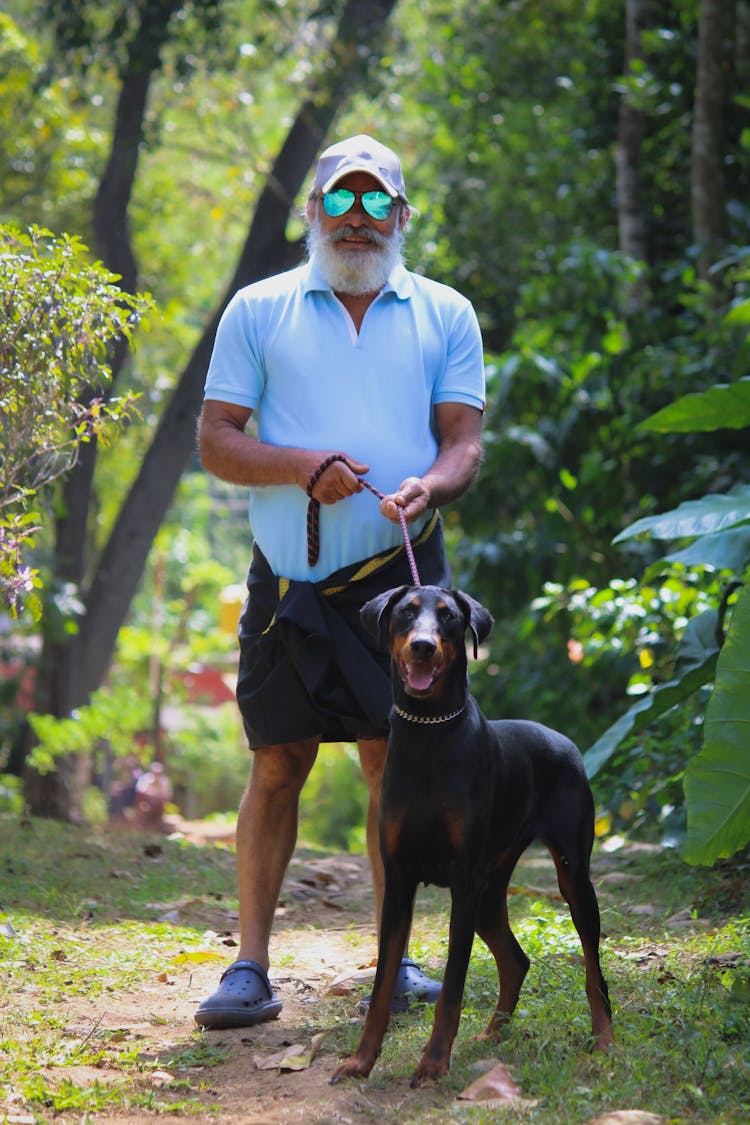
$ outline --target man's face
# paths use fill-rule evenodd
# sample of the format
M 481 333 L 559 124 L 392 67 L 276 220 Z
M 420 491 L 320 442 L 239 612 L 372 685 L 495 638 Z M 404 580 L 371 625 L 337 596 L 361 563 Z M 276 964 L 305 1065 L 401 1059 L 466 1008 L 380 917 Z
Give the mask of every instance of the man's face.
M 383 220 L 374 219 L 363 208 L 361 199 L 358 194 L 351 209 L 341 216 L 333 217 L 326 214 L 321 199 L 309 200 L 306 212 L 310 221 L 309 247 L 327 280 L 337 292 L 354 295 L 376 292 L 382 288 L 393 266 L 401 260 L 402 231 L 408 217 L 408 207 L 396 201 L 389 216 Z M 344 177 L 333 186 L 349 189 L 357 193 L 382 190 L 382 184 L 368 173 L 356 172 Z

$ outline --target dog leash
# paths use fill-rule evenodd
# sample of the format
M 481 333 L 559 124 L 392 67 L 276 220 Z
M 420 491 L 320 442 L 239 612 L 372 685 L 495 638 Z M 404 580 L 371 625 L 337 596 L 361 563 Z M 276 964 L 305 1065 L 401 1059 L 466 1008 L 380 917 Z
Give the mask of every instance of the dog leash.
M 318 560 L 320 547 L 320 502 L 312 496 L 313 489 L 322 475 L 329 466 L 336 461 L 346 461 L 345 456 L 338 454 L 334 454 L 323 460 L 309 479 L 306 490 L 309 500 L 307 515 L 307 543 L 308 565 L 313 567 Z M 403 508 L 398 506 L 399 519 L 406 552 L 414 585 L 421 585 Z M 375 496 L 380 500 L 384 499 L 384 495 L 368 481 L 360 477 L 362 484 Z

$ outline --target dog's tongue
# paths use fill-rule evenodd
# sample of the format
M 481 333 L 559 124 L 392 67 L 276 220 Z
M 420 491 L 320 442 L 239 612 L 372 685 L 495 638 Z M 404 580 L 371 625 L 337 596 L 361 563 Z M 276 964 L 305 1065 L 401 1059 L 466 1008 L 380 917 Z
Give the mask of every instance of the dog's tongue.
M 431 688 L 433 680 L 433 669 L 431 664 L 420 663 L 412 663 L 407 668 L 407 683 L 411 690 L 417 692 L 425 692 Z

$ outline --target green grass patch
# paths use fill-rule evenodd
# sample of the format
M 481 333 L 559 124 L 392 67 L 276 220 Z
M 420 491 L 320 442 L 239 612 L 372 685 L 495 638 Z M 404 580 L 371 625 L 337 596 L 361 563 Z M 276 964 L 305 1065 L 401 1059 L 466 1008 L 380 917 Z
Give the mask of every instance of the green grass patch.
M 480 940 L 475 942 L 450 1075 L 426 1093 L 410 1094 L 407 1083 L 430 1033 L 432 1009 L 417 1010 L 395 1020 L 368 1083 L 351 1084 L 351 1099 L 383 1124 L 498 1121 L 498 1111 L 455 1102 L 455 1096 L 477 1076 L 477 1064 L 491 1057 L 507 1064 L 532 1107 L 503 1109 L 501 1120 L 539 1125 L 579 1125 L 608 1110 L 636 1108 L 660 1115 L 671 1125 L 746 1125 L 750 1118 L 750 888 L 745 861 L 726 862 L 711 870 L 688 868 L 675 852 L 632 848 L 595 858 L 602 917 L 602 958 L 613 1002 L 617 1049 L 606 1058 L 589 1053 L 590 1028 L 580 948 L 566 908 L 557 898 L 551 865 L 535 852 L 516 873 L 510 907 L 513 929 L 532 961 L 516 1015 L 498 1045 L 476 1039 L 493 1010 L 497 988 L 494 962 Z M 231 1057 L 231 1047 L 186 1026 L 168 1028 L 155 988 L 153 1001 L 143 992 L 185 950 L 187 958 L 205 946 L 203 923 L 189 923 L 191 904 L 224 910 L 236 909 L 234 858 L 229 848 L 194 847 L 182 841 L 106 834 L 38 820 L 24 825 L 10 818 L 0 819 L 0 1022 L 0 1115 L 81 1125 L 116 1111 L 138 1122 L 174 1115 L 207 1119 L 220 1111 L 223 1067 Z M 322 1067 L 332 1073 L 337 1058 L 355 1048 L 361 1028 L 351 1020 L 354 1001 L 321 993 L 292 1031 L 297 1036 L 327 1031 Z M 447 955 L 448 895 L 438 888 L 424 888 L 418 897 L 411 953 L 427 968 L 440 975 Z M 150 1028 L 164 1030 L 163 1041 L 132 1026 L 101 1026 L 94 1013 L 131 999 Z M 367 927 L 368 917 L 334 914 L 329 925 Z M 312 1105 L 308 1120 L 319 1119 Z

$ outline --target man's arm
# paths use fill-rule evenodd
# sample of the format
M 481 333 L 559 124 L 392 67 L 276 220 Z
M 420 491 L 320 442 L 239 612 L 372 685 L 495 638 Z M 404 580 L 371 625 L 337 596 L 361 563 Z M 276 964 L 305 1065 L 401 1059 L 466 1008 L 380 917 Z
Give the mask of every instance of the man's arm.
M 311 477 L 320 464 L 332 453 L 341 451 L 293 448 L 264 443 L 244 431 L 253 411 L 248 408 L 216 400 L 207 400 L 204 404 L 198 427 L 198 441 L 201 464 L 209 472 L 221 479 L 236 484 L 256 486 L 294 484 L 305 490 Z M 322 503 L 333 503 L 363 489 L 359 477 L 370 471 L 368 466 L 342 453 L 346 462 L 334 462 L 325 472 L 316 485 L 313 495 Z
M 473 481 L 479 469 L 481 454 L 482 412 L 477 408 L 459 403 L 441 403 L 435 407 L 435 416 L 439 434 L 439 450 L 436 459 L 422 477 L 407 477 L 393 495 L 385 497 L 380 506 L 383 514 L 394 522 L 399 522 L 398 507 L 403 508 L 407 521 L 411 522 L 427 509 L 441 506 L 457 498 L 465 492 Z

